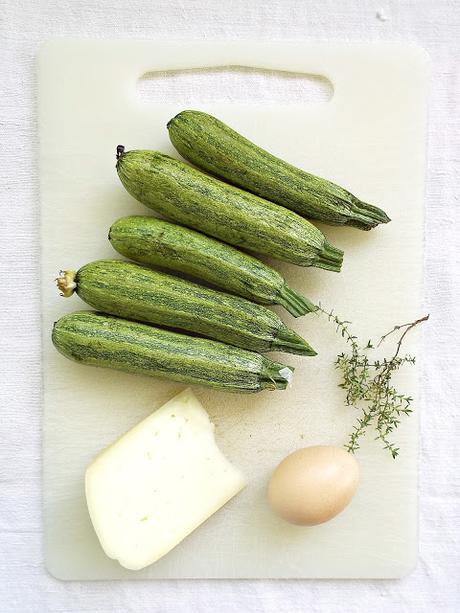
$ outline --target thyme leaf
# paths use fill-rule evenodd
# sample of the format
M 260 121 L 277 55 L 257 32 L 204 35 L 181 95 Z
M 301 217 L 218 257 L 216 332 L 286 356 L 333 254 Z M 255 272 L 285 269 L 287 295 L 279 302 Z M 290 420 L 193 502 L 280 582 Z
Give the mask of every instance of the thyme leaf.
M 335 326 L 336 331 L 344 340 L 350 350 L 338 355 L 335 361 L 335 367 L 341 371 L 342 380 L 339 385 L 345 392 L 345 404 L 361 411 L 344 447 L 353 454 L 359 449 L 361 439 L 371 427 L 375 430 L 375 440 L 380 441 L 384 449 L 388 451 L 395 460 L 401 450 L 391 441 L 392 435 L 399 425 L 403 416 L 409 416 L 412 412 L 412 397 L 399 393 L 392 383 L 392 375 L 405 364 L 415 364 L 415 357 L 410 355 L 401 356 L 400 352 L 405 337 L 413 328 L 428 319 L 429 314 L 412 322 L 398 325 L 381 337 L 377 348 L 390 336 L 398 331 L 402 331 L 393 354 L 390 358 L 370 361 L 366 352 L 375 347 L 371 339 L 364 345 L 360 345 L 357 337 L 352 332 L 350 326 L 351 322 L 342 319 L 332 311 L 328 311 L 319 304 L 317 312 L 326 316 Z

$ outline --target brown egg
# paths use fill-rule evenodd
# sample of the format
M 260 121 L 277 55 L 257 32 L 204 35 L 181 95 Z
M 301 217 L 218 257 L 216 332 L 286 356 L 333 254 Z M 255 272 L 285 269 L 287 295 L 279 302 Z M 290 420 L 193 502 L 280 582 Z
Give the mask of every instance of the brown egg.
M 348 505 L 356 491 L 359 480 L 359 466 L 353 455 L 338 446 L 312 446 L 295 451 L 284 459 L 277 467 L 273 473 L 268 486 L 268 500 L 274 512 L 285 520 L 293 524 L 309 526 L 323 523 L 333 518 Z

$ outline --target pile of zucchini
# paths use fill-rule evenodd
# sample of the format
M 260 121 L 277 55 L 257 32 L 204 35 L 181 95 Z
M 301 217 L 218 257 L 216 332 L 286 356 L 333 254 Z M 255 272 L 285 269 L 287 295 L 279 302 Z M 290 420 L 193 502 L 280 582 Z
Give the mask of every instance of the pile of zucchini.
M 168 123 L 169 136 L 179 153 L 200 169 L 158 152 L 141 150 L 125 152 L 122 146 L 117 147 L 117 171 L 123 185 L 136 199 L 172 221 L 146 216 L 130 216 L 117 220 L 109 230 L 109 240 L 116 251 L 136 263 L 117 260 L 102 260 L 89 263 L 76 271 L 63 271 L 56 284 L 66 298 L 74 293 L 97 311 L 83 311 L 66 315 L 54 324 L 51 340 L 64 356 L 85 364 L 106 367 L 230 391 L 255 392 L 265 389 L 286 389 L 294 369 L 260 355 L 271 350 L 310 356 L 317 355 L 310 345 L 264 305 L 280 304 L 296 318 L 317 309 L 313 303 L 290 287 L 278 272 L 245 250 L 303 266 L 312 266 L 339 272 L 344 252 L 331 245 L 317 227 L 305 218 L 316 219 L 329 224 L 348 225 L 367 230 L 390 220 L 382 210 L 362 202 L 339 186 L 298 169 L 264 151 L 215 118 L 199 111 L 183 111 Z

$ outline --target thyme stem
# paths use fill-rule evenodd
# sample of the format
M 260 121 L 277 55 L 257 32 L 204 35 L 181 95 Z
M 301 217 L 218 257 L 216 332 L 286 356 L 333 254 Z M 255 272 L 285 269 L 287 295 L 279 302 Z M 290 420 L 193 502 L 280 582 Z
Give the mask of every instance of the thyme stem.
M 408 332 L 416 326 L 421 323 L 428 320 L 430 316 L 428 313 L 427 315 L 412 322 L 400 325 L 396 325 L 393 329 L 382 336 L 377 346 L 379 347 L 386 339 L 388 337 L 396 331 L 406 328 L 399 339 L 397 343 L 397 348 L 394 357 L 397 357 L 403 341 Z

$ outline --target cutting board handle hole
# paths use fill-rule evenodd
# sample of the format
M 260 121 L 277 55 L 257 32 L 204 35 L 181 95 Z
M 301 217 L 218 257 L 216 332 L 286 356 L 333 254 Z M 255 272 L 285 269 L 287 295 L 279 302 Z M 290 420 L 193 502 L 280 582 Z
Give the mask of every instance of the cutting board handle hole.
M 317 104 L 329 102 L 333 95 L 333 85 L 327 78 L 317 75 L 235 66 L 222 66 L 218 67 L 149 72 L 142 75 L 137 82 L 137 93 L 142 102 L 152 104 L 167 103 L 188 105 L 192 104 L 221 102 L 265 104 L 277 103 L 290 104 Z

